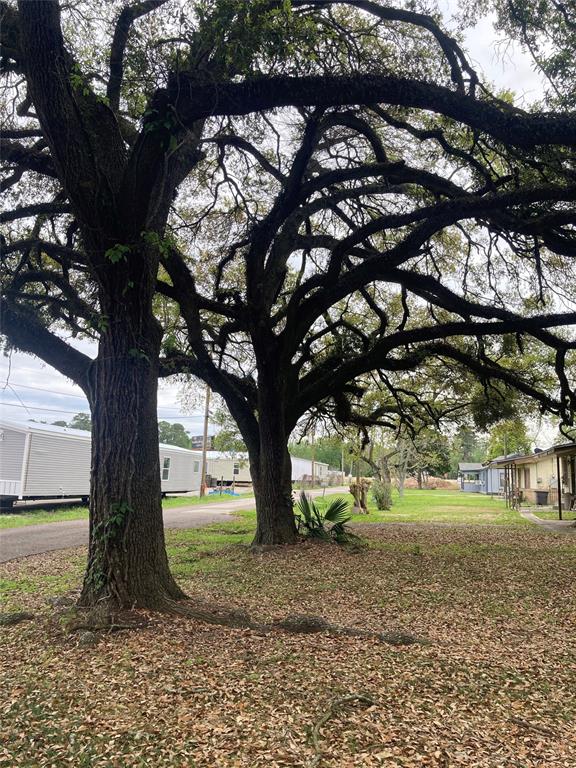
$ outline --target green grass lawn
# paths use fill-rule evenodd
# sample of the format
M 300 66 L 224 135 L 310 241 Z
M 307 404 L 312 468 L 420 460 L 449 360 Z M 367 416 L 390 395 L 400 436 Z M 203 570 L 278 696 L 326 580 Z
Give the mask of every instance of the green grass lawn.
M 455 491 L 434 491 L 407 489 L 402 499 L 394 491 L 394 503 L 391 511 L 379 512 L 371 501 L 369 515 L 352 515 L 352 524 L 387 523 L 419 523 L 424 527 L 427 523 L 468 524 L 482 524 L 488 529 L 493 526 L 514 526 L 542 530 L 539 526 L 530 523 L 513 510 L 508 510 L 502 501 L 475 494 L 466 494 Z M 218 579 L 236 578 L 239 558 L 243 558 L 254 536 L 256 524 L 255 510 L 239 510 L 230 522 L 218 522 L 198 528 L 167 530 L 166 543 L 173 573 L 181 580 L 203 574 L 212 574 Z M 41 570 L 22 579 L 11 581 L 0 579 L 0 590 L 6 598 L 5 608 L 16 610 L 24 608 L 20 600 L 24 594 L 49 595 L 79 583 L 85 563 L 83 555 L 72 557 L 73 568 L 65 568 L 59 580 L 45 575 Z M 88 514 L 86 508 L 76 507 L 52 512 L 44 510 L 5 517 L 19 517 L 26 521 L 18 524 L 25 525 L 52 520 L 55 514 L 60 519 L 77 519 Z M 175 497 L 164 500 L 165 506 L 175 507 L 190 503 L 200 503 L 200 498 Z M 322 509 L 332 500 L 343 494 L 328 494 L 324 497 L 317 497 L 314 501 Z M 358 531 L 362 537 L 371 536 L 368 529 Z M 214 501 L 221 498 L 213 496 L 204 499 Z M 70 557 L 64 551 L 61 557 Z M 353 496 L 345 495 L 351 502 Z M 412 543 L 407 549 L 414 550 Z
M 382 512 L 377 510 L 373 501 L 370 497 L 368 515 L 356 515 L 352 518 L 355 523 L 393 522 L 398 523 L 429 523 L 519 525 L 531 525 L 514 510 L 507 509 L 503 501 L 478 494 L 468 494 L 455 491 L 406 489 L 402 499 L 395 490 L 392 510 Z M 0 515 L 0 529 L 14 527 L 88 518 L 88 511 L 86 507 L 79 506 L 52 510 L 40 509 Z M 243 494 L 239 497 L 232 497 L 224 494 L 202 497 L 171 497 L 163 500 L 163 509 L 226 501 L 238 498 L 249 498 L 251 494 Z M 314 500 L 321 506 L 336 496 L 327 492 L 326 498 L 319 497 Z M 242 512 L 242 518 L 255 520 L 255 512 Z M 352 495 L 347 495 L 348 500 L 352 501 Z
M 386 511 L 378 511 L 372 499 L 369 499 L 369 514 L 353 515 L 351 522 L 355 524 L 378 523 L 435 523 L 458 524 L 511 525 L 526 526 L 533 525 L 514 510 L 508 509 L 503 501 L 478 494 L 467 494 L 456 491 L 436 491 L 407 489 L 402 499 L 394 490 L 392 510 Z M 237 513 L 244 523 L 255 526 L 256 516 L 254 510 L 242 510 Z M 313 502 L 322 509 L 333 499 L 343 495 L 327 493 L 325 497 L 316 497 Z M 344 495 L 352 505 L 353 498 L 349 493 Z M 236 524 L 230 523 L 223 526 L 230 525 L 233 529 Z M 214 526 L 210 526 L 202 531 L 208 531 Z
M 0 529 L 73 520 L 88 519 L 88 508 L 84 506 L 75 506 L 50 509 L 31 509 L 24 511 L 4 514 L 0 514 Z M 200 504 L 214 503 L 249 497 L 253 494 L 242 494 L 235 496 L 215 494 L 202 497 L 170 497 L 163 499 L 163 509 L 194 506 Z
M 215 574 L 213 578 L 236 581 L 238 566 L 238 558 L 242 559 L 254 536 L 256 521 L 255 510 L 239 510 L 231 522 L 219 522 L 199 528 L 168 530 L 166 537 L 167 549 L 173 573 L 181 580 L 203 574 Z M 408 489 L 401 500 L 395 491 L 392 511 L 378 512 L 371 501 L 369 515 L 353 515 L 351 523 L 420 523 L 424 527 L 427 523 L 468 524 L 482 524 L 488 529 L 493 526 L 515 526 L 543 530 L 538 526 L 530 523 L 513 510 L 508 510 L 502 501 L 475 494 L 466 494 L 455 491 L 429 491 Z M 85 563 L 84 556 L 79 555 L 66 562 L 66 566 L 58 578 L 46 576 L 42 570 L 14 580 L 0 579 L 0 591 L 6 596 L 4 609 L 15 610 L 23 609 L 22 598 L 26 593 L 49 596 L 59 591 L 63 592 L 80 581 Z M 77 507 L 69 509 L 53 511 L 39 510 L 19 515 L 3 516 L 18 519 L 12 526 L 48 522 L 54 519 L 67 520 L 87 516 L 86 508 Z M 175 497 L 164 501 L 165 506 L 181 506 L 200 502 L 199 498 Z M 315 503 L 322 508 L 342 494 L 328 494 L 324 497 L 315 498 Z M 371 535 L 367 529 L 358 532 L 364 537 Z M 214 496 L 202 501 L 215 501 L 221 498 Z M 1 517 L 0 527 L 9 527 Z M 411 543 L 407 549 L 417 551 Z M 61 557 L 71 557 L 64 552 Z M 352 495 L 346 497 L 352 502 Z
M 514 510 L 507 509 L 503 501 L 484 495 L 445 490 L 429 490 L 407 489 L 401 499 L 397 491 L 393 491 L 393 505 L 390 511 L 378 511 L 371 496 L 369 502 L 369 515 L 354 516 L 354 522 L 432 523 L 508 525 L 531 525 Z
M 530 508 L 531 512 L 538 517 L 545 520 L 559 520 L 558 511 L 551 509 L 552 510 L 534 508 Z M 562 510 L 562 520 L 576 520 L 576 511 L 572 511 Z

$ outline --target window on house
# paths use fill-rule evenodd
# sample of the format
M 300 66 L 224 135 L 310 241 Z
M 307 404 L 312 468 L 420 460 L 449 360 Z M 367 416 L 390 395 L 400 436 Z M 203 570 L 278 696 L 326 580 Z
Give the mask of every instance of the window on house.
M 199 472 L 200 468 L 200 462 L 198 461 L 194 461 L 193 466 L 193 471 L 195 474 Z
M 171 460 L 170 457 L 167 457 L 163 459 L 162 475 L 162 480 L 168 480 L 169 478 Z
M 233 473 L 234 475 L 238 475 L 240 472 L 240 467 L 239 463 L 234 463 L 233 468 Z

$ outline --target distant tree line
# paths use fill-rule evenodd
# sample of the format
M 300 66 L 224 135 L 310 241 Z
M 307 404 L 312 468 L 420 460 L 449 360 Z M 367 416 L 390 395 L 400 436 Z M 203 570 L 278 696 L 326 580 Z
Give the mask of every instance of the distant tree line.
M 192 447 L 192 441 L 185 427 L 180 423 L 171 423 L 163 420 L 158 422 L 159 438 L 159 442 L 177 446 L 189 449 Z M 83 413 L 78 413 L 68 422 L 62 419 L 51 423 L 55 426 L 88 431 L 92 431 L 92 422 L 89 414 Z

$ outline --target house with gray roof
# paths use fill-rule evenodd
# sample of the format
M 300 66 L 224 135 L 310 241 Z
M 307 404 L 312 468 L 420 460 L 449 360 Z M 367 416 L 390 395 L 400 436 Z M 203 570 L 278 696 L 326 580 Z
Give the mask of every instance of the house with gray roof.
M 458 466 L 458 477 L 461 490 L 465 492 L 480 493 L 491 495 L 502 495 L 504 491 L 505 477 L 505 471 L 504 466 L 506 457 L 498 457 L 490 462 L 484 463 L 478 463 L 460 462 Z

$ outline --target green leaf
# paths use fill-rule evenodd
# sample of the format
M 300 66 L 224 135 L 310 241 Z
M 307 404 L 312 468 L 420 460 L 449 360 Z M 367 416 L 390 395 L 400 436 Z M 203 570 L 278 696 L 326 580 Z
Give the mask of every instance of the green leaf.
M 105 256 L 111 263 L 116 263 L 122 260 L 126 260 L 127 254 L 131 251 L 130 246 L 122 244 L 117 244 L 105 252 Z
M 329 505 L 324 514 L 324 519 L 335 524 L 338 523 L 343 523 L 350 520 L 349 508 L 349 504 L 347 500 L 343 498 L 339 498 L 332 501 Z

